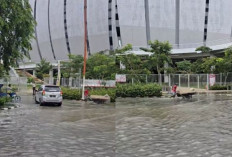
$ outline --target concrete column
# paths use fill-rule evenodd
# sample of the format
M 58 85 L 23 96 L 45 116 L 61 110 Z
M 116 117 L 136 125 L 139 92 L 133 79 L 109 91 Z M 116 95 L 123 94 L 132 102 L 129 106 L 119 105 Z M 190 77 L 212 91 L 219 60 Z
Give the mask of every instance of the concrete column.
M 169 79 L 166 69 L 164 72 L 164 83 L 168 83 Z M 166 68 L 170 67 L 169 66 L 168 63 L 165 63 L 164 66 Z
M 169 73 L 169 86 L 171 86 L 171 75 Z
M 53 70 L 52 68 L 49 72 L 49 84 L 52 84 L 53 86 L 53 79 L 54 81 L 53 74 Z
M 180 0 L 176 0 L 176 14 L 175 29 L 175 43 L 177 46 L 178 49 L 179 47 L 179 34 L 180 26 L 179 28 L 180 24 Z
M 145 18 L 146 22 L 145 20 L 146 24 L 146 30 L 147 44 L 148 46 L 150 39 L 151 41 L 150 32 L 150 26 L 149 11 L 149 0 L 144 0 L 145 8 Z
M 69 87 L 72 87 L 72 79 L 74 78 L 70 77 L 69 80 Z
M 36 71 L 37 70 L 33 69 L 33 74 L 34 78 L 36 75 Z
M 198 74 L 197 78 L 198 84 L 198 90 L 200 87 L 200 76 Z
M 220 73 L 220 85 L 222 85 L 222 73 Z
M 190 74 L 188 74 L 188 88 L 190 88 Z

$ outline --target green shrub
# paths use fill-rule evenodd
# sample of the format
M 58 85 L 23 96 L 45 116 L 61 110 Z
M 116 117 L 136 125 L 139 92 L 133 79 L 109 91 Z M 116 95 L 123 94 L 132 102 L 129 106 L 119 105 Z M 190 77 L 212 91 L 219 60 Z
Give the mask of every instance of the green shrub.
M 115 102 L 116 98 L 119 97 L 150 97 L 155 96 L 159 97 L 163 94 L 161 93 L 162 89 L 160 85 L 156 84 L 127 84 L 125 85 L 117 85 L 117 88 L 98 88 L 91 90 L 89 90 L 89 94 L 92 95 L 99 95 L 103 96 L 107 94 L 110 96 L 111 100 L 111 102 Z M 63 94 L 63 98 L 66 99 L 80 100 L 82 95 L 82 94 L 81 90 L 75 89 L 71 89 L 63 87 L 62 88 Z
M 227 90 L 227 86 L 223 85 L 220 85 L 216 84 L 212 86 L 211 85 L 209 89 L 212 90 Z
M 158 96 L 158 97 L 162 95 L 161 90 L 162 92 L 162 87 L 156 84 L 127 84 L 125 85 L 117 85 L 116 93 L 116 97 L 146 97 L 146 96 L 150 97 L 154 96 Z
M 64 99 L 75 100 L 80 100 L 81 98 L 81 93 L 82 95 L 81 90 L 75 89 L 66 88 L 62 87 L 63 97 Z
M 0 107 L 6 106 L 5 105 L 6 103 L 11 101 L 11 98 L 7 97 L 1 97 L 0 100 Z
M 32 83 L 34 81 L 32 77 L 28 77 L 27 79 L 27 83 Z
M 114 88 L 99 88 L 91 90 L 90 91 L 90 95 L 99 95 L 103 96 L 107 94 L 110 96 L 111 102 L 115 102 L 116 98 L 116 89 Z

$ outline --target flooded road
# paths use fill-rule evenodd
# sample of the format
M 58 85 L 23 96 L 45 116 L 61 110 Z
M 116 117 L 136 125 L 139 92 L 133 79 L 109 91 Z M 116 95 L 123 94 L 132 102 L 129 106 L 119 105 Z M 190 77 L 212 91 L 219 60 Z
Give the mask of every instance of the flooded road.
M 20 108 L 7 111 L 0 111 L 0 156 L 41 157 L 51 157 L 55 156 L 62 157 L 151 157 L 201 156 L 204 157 L 211 156 L 215 157 L 222 156 L 232 156 L 232 94 L 219 95 L 212 94 L 208 95 L 195 96 L 192 100 L 173 99 L 165 98 L 161 99 L 155 98 L 136 98 L 118 99 L 115 104 L 105 105 L 72 101 L 65 101 L 62 107 L 40 106 L 34 104 L 32 97 L 23 97 L 23 103 Z

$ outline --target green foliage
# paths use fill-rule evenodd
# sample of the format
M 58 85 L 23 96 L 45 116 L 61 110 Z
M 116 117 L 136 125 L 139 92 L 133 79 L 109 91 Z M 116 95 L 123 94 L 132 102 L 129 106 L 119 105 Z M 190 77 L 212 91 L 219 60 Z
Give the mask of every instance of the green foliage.
M 146 97 L 146 96 L 150 97 L 154 96 L 158 96 L 158 97 L 162 95 L 161 90 L 162 92 L 162 87 L 157 84 L 130 84 L 120 85 L 121 84 L 117 85 L 116 93 L 116 97 Z
M 0 17 L 0 50 L 1 54 L 0 55 L 0 59 L 3 60 L 3 64 L 0 63 L 1 74 L 2 72 L 6 73 L 10 70 L 10 66 L 16 66 L 16 63 L 18 59 L 22 59 L 23 55 L 28 56 L 28 51 L 31 50 L 31 40 L 33 37 L 35 21 L 32 15 L 32 10 L 31 8 L 28 0 L 1 0 L 0 3 L 0 12 L 1 10 Z
M 150 72 L 146 67 L 145 61 L 146 63 L 146 61 L 141 59 L 141 57 L 133 54 L 126 54 L 128 55 L 124 55 L 118 56 L 118 60 L 120 60 L 122 64 L 127 68 L 123 69 L 120 69 L 120 73 L 131 74 L 150 74 Z
M 210 86 L 210 88 L 208 89 L 213 90 L 227 90 L 227 86 L 215 84 L 216 85 Z
M 202 59 L 198 59 L 198 60 L 192 63 L 191 67 L 191 71 L 194 73 L 203 73 L 203 66 L 202 68 L 203 60 Z
M 195 49 L 197 50 L 194 51 L 201 51 L 201 53 L 209 53 L 213 50 L 212 49 L 206 46 L 201 46 Z
M 43 79 L 44 78 L 44 74 L 49 74 L 49 72 L 52 68 L 52 64 L 51 66 L 50 63 L 45 61 L 47 60 L 43 58 L 40 63 L 36 65 L 36 75 L 39 79 Z
M 111 102 L 115 102 L 116 100 L 116 89 L 114 88 L 98 88 L 96 89 L 90 90 L 90 95 L 99 95 L 103 96 L 107 94 L 108 95 L 110 96 Z
M 153 54 L 149 59 L 147 62 L 148 67 L 151 72 L 155 73 L 156 70 L 158 72 L 158 74 L 162 74 L 160 73 L 165 70 L 165 63 L 169 64 L 173 64 L 172 63 L 170 56 L 172 47 L 168 41 L 164 42 L 161 42 L 157 40 L 153 41 L 155 42 L 150 41 L 149 44 L 151 48 L 150 49 L 144 48 L 139 48 L 142 50 L 148 52 L 152 52 Z
M 72 77 L 74 77 L 74 74 L 79 73 L 83 66 L 83 57 L 80 55 L 75 55 L 71 54 L 69 56 L 69 60 L 71 61 L 67 62 L 61 62 L 62 66 L 61 72 L 63 77 L 67 78 Z
M 64 99 L 75 100 L 80 100 L 81 98 L 81 94 L 82 94 L 80 90 L 76 89 L 74 89 L 66 88 L 62 87 L 63 97 Z
M 90 56 L 88 60 L 87 59 L 87 64 L 86 77 L 90 79 L 106 79 L 104 80 L 110 79 L 114 79 L 115 77 L 116 72 L 117 74 L 118 68 L 116 66 L 115 61 L 115 57 L 103 54 L 96 53 L 96 54 Z
M 67 88 L 62 87 L 63 94 L 63 98 L 65 99 L 76 100 L 81 100 L 82 95 L 82 91 L 77 89 L 73 89 Z M 115 93 L 115 89 L 111 88 L 107 89 L 109 88 L 97 88 L 99 89 L 90 90 L 90 95 L 99 95 L 103 96 L 107 94 L 110 96 L 111 100 L 111 102 L 115 102 L 116 97 Z
M 185 61 L 181 61 L 176 63 L 177 65 L 177 71 L 181 73 L 190 73 L 191 71 L 191 65 L 192 65 L 190 61 L 184 60 Z
M 34 82 L 33 78 L 32 77 L 28 77 L 27 79 L 27 83 L 31 83 Z
M 0 107 L 2 107 L 6 105 L 6 103 L 11 101 L 12 100 L 8 97 L 0 97 Z
M 116 55 L 123 54 L 127 51 L 132 50 L 132 45 L 131 44 L 127 44 L 127 45 L 120 49 L 117 49 L 110 53 L 111 55 L 115 55 L 118 54 Z

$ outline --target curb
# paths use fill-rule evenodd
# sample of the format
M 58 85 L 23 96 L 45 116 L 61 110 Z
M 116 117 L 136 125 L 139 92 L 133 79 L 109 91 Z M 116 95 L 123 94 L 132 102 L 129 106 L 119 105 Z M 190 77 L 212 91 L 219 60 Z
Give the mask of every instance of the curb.
M 0 108 L 0 110 L 8 110 L 17 108 L 21 107 L 19 105 L 15 105 L 15 106 L 6 107 L 4 108 Z

